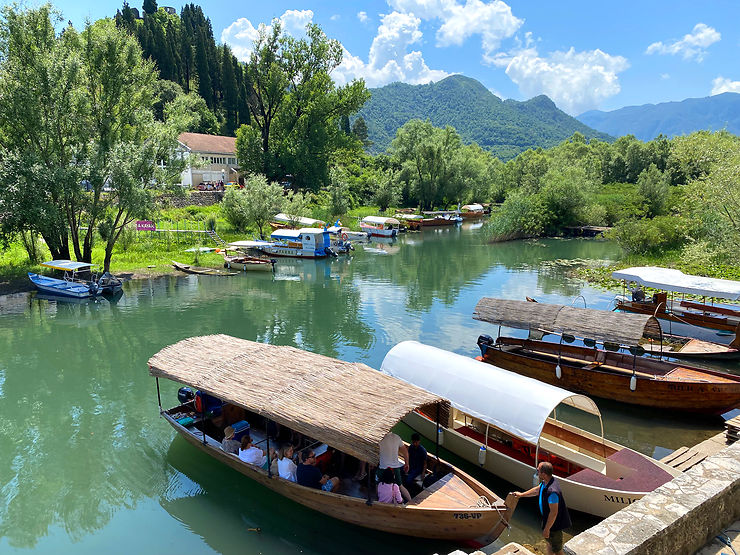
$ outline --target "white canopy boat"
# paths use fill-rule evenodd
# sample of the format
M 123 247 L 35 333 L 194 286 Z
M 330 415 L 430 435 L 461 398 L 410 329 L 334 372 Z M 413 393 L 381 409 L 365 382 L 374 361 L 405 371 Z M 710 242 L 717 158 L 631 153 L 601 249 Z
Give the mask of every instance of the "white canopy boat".
M 86 262 L 81 262 L 62 259 L 58 259 L 40 263 L 41 266 L 63 272 L 63 278 L 56 278 L 28 272 L 29 278 L 38 290 L 48 294 L 77 298 L 83 298 L 120 291 L 122 287 L 122 280 L 105 271 L 99 278 L 94 269 L 99 265 Z
M 685 274 L 679 270 L 657 267 L 633 267 L 611 273 L 614 279 L 624 280 L 625 284 L 633 283 L 663 291 L 647 298 L 641 290 L 633 290 L 632 298 L 622 295 L 616 297 L 616 309 L 636 313 L 650 314 L 673 323 L 685 324 L 718 330 L 725 332 L 740 332 L 740 307 L 714 305 L 683 298 L 677 300 L 672 293 L 712 298 L 718 298 L 736 301 L 740 300 L 740 281 L 712 278 Z M 679 332 L 684 335 L 695 335 L 695 331 L 690 329 Z M 671 292 L 670 300 L 666 292 Z
M 274 231 L 271 235 L 272 242 L 260 247 L 261 251 L 272 256 L 303 258 L 322 258 L 328 256 L 337 256 L 332 249 L 329 234 L 321 228 L 303 228 L 295 230 L 286 228 Z
M 389 238 L 394 237 L 399 233 L 400 221 L 394 218 L 375 216 L 367 216 L 361 221 L 360 226 L 361 229 L 371 236 L 376 237 Z
M 447 420 L 440 418 L 442 445 L 452 452 L 523 489 L 531 488 L 537 462 L 548 461 L 552 463 L 569 507 L 601 517 L 607 517 L 678 475 L 678 471 L 647 456 L 605 439 L 599 410 L 591 399 L 473 359 L 416 342 L 406 340 L 392 348 L 383 361 L 380 371 L 448 399 L 452 407 Z M 553 412 L 561 404 L 597 416 L 601 432 L 597 435 L 557 420 Z M 403 420 L 428 438 L 436 438 L 436 416 L 417 409 Z
M 282 213 L 278 213 L 272 219 L 272 221 L 289 226 L 296 227 L 321 227 L 325 226 L 325 222 L 321 220 L 305 217 L 289 215 Z

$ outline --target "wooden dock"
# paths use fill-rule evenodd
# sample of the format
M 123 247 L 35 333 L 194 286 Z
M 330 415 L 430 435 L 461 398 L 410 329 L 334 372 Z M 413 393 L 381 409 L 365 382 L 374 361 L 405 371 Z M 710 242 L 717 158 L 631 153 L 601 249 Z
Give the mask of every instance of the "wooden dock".
M 740 416 L 729 420 L 725 423 L 726 431 L 718 434 L 692 447 L 681 447 L 659 461 L 684 472 L 702 461 L 708 457 L 717 453 L 733 442 L 737 440 L 740 435 Z

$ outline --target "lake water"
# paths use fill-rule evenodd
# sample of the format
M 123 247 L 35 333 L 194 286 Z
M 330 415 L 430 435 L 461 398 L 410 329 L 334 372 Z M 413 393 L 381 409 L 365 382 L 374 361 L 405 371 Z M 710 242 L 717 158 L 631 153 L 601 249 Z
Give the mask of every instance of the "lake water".
M 31 293 L 0 298 L 0 553 L 187 553 L 388 553 L 421 554 L 450 552 L 456 545 L 386 535 L 335 521 L 282 498 L 187 445 L 158 415 L 155 381 L 148 376 L 147 359 L 162 348 L 189 336 L 224 333 L 247 339 L 296 347 L 378 368 L 386 352 L 398 342 L 412 339 L 471 356 L 478 354 L 476 339 L 481 332 L 495 335 L 498 329 L 470 318 L 475 304 L 483 295 L 523 300 L 526 294 L 542 301 L 569 303 L 580 294 L 591 308 L 607 308 L 614 294 L 593 288 L 569 276 L 573 267 L 587 260 L 610 261 L 617 253 L 612 243 L 589 240 L 544 240 L 488 245 L 477 226 L 409 234 L 392 244 L 378 243 L 358 248 L 352 257 L 321 261 L 279 260 L 276 275 L 256 273 L 228 278 L 178 275 L 127 283 L 124 295 L 115 305 L 105 300 L 83 304 L 39 300 Z M 599 401 L 608 438 L 657 457 L 683 445 L 692 445 L 721 430 L 721 422 L 652 412 Z M 504 533 L 500 541 L 537 542 L 540 526 L 533 501 L 520 502 L 510 535 Z M 514 488 L 468 464 L 461 465 L 503 496 Z M 161 382 L 163 406 L 176 405 L 176 384 Z M 591 516 L 575 515 L 574 533 L 597 522 Z

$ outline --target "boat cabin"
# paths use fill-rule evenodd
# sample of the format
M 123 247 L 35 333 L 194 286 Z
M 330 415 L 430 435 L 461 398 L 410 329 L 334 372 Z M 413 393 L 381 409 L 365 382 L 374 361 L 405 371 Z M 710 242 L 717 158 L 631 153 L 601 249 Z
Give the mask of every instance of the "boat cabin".
M 374 236 L 388 237 L 392 237 L 396 236 L 400 228 L 400 221 L 394 218 L 377 216 L 367 216 L 361 220 L 360 226 L 363 230 Z
M 288 246 L 305 250 L 312 251 L 324 249 L 330 246 L 330 239 L 328 233 L 322 229 L 318 228 L 302 228 L 297 230 L 289 229 L 281 229 L 274 231 L 271 235 L 272 240 L 286 243 Z

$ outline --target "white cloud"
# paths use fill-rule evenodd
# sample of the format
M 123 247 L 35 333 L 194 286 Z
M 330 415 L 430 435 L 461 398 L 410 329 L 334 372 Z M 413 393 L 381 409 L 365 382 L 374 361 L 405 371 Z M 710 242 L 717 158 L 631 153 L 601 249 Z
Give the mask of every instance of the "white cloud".
M 660 75 L 660 79 L 662 80 L 666 80 L 670 79 L 670 74 L 666 73 L 661 73 Z
M 338 14 L 333 14 L 330 18 L 331 21 L 336 21 L 340 19 L 342 17 Z
M 271 26 L 260 23 L 256 29 L 248 18 L 239 18 L 221 32 L 221 41 L 230 45 L 235 56 L 242 61 L 247 61 L 254 47 L 254 42 L 258 39 L 260 30 L 264 29 L 266 33 L 271 33 Z M 279 18 L 285 33 L 297 37 L 305 36 L 305 26 L 312 21 L 314 13 L 310 10 L 288 10 Z
M 728 78 L 726 78 L 719 76 L 712 81 L 712 86 L 711 95 L 715 95 L 723 93 L 728 92 L 740 93 L 740 81 L 732 81 Z
M 396 81 L 414 84 L 420 84 L 439 80 L 449 75 L 446 71 L 429 69 L 420 51 L 407 52 L 410 46 L 420 41 L 423 35 L 419 29 L 420 19 L 410 14 L 394 12 L 382 17 L 380 26 L 370 48 L 367 63 L 345 50 L 342 64 L 331 75 L 340 86 L 355 78 L 364 78 L 368 87 L 377 87 Z
M 412 14 L 423 19 L 440 19 L 442 23 L 436 34 L 438 46 L 462 45 L 467 38 L 480 34 L 484 57 L 488 57 L 499 48 L 501 41 L 514 35 L 525 21 L 514 16 L 509 5 L 500 0 L 496 0 L 486 3 L 481 0 L 466 0 L 463 5 L 456 0 L 388 0 L 389 4 L 400 12 Z
M 361 11 L 357 13 L 357 18 L 360 22 L 364 22 L 367 21 L 368 17 L 367 13 L 365 11 Z
M 681 55 L 684 59 L 689 60 L 694 59 L 698 62 L 702 61 L 706 54 L 706 48 L 717 42 L 721 39 L 721 34 L 713 28 L 701 23 L 696 24 L 691 33 L 685 35 L 682 39 L 667 43 L 660 42 L 655 42 L 649 45 L 645 52 L 647 54 L 651 54 L 656 53 L 660 54 Z
M 621 56 L 613 56 L 598 49 L 591 51 L 576 52 L 574 47 L 565 52 L 557 51 L 544 56 L 539 55 L 536 48 L 531 43 L 529 34 L 527 47 L 508 55 L 498 55 L 492 58 L 491 62 L 500 67 L 505 67 L 507 76 L 517 85 L 522 93 L 529 97 L 541 94 L 545 94 L 553 100 L 559 108 L 572 115 L 576 115 L 590 109 L 596 108 L 604 100 L 619 93 L 620 89 L 618 74 L 629 67 L 628 60 Z

